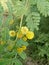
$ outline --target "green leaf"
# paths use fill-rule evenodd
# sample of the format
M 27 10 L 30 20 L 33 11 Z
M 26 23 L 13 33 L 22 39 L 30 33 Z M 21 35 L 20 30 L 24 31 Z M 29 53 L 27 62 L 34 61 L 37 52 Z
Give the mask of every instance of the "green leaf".
M 0 18 L 0 26 L 1 28 L 2 24 L 3 17 L 1 13 Z
M 21 47 L 23 45 L 28 46 L 28 43 L 24 41 L 21 39 L 17 40 L 17 41 L 16 45 Z
M 32 31 L 36 30 L 34 29 L 38 30 L 38 26 L 40 21 L 40 14 L 37 12 L 32 12 L 31 15 L 30 13 L 26 19 L 27 24 L 28 28 Z
M 26 54 L 27 53 L 23 52 L 22 53 L 18 55 L 24 60 L 27 58 Z
M 0 52 L 1 54 L 4 50 L 4 46 L 0 45 Z
M 49 16 L 49 2 L 45 0 L 37 0 L 37 7 L 40 12 L 41 13 L 43 13 L 41 14 L 45 16 L 45 17 Z
M 2 34 L 2 40 L 7 41 L 9 38 L 9 31 L 8 27 L 4 27 L 2 30 L 1 36 Z
M 4 53 L 3 58 L 10 58 L 15 57 L 13 56 L 17 53 L 14 51 L 10 52 L 8 52 Z
M 11 63 L 11 59 L 5 58 L 0 58 L 0 65 L 9 65 Z
M 29 0 L 29 2 L 32 6 L 33 3 L 34 6 L 37 2 L 37 0 Z
M 2 5 L 0 3 L 0 26 L 1 28 L 3 17 L 3 13 L 4 11 Z
M 9 26 L 10 21 L 13 20 L 13 16 L 9 14 L 5 22 L 5 25 L 8 26 Z
M 13 12 L 12 1 L 10 0 L 11 1 L 8 0 L 7 4 L 10 14 Z
M 4 12 L 3 8 L 0 2 L 0 14 Z
M 25 14 L 27 10 L 25 6 L 22 1 L 16 1 L 16 3 L 13 10 L 14 10 L 14 13 L 16 16 L 17 17 Z
M 17 65 L 22 65 L 21 61 L 19 59 L 15 58 L 12 60 L 13 65 L 14 64 Z

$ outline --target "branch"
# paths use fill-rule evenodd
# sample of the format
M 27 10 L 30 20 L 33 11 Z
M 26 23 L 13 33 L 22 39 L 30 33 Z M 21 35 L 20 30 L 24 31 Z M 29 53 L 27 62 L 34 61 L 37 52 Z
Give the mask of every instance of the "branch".
M 22 14 L 20 23 L 20 27 L 21 29 L 23 19 L 23 15 Z

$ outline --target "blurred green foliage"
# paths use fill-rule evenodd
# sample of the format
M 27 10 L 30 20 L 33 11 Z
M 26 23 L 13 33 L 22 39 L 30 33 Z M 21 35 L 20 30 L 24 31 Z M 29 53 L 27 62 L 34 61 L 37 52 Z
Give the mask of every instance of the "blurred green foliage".
M 0 65 L 22 65 L 21 59 L 25 60 L 27 56 L 26 55 L 24 51 L 22 54 L 18 54 L 16 51 L 17 46 L 18 47 L 21 47 L 23 45 L 28 46 L 29 43 L 28 54 L 29 55 L 34 59 L 41 61 L 41 59 L 43 63 L 43 60 L 48 63 L 49 62 L 49 0 L 7 0 L 3 1 L 5 0 L 0 0 L 0 40 L 4 41 L 5 44 L 1 43 L 4 45 L 0 45 Z M 16 37 L 13 38 L 9 36 L 9 32 L 10 30 L 14 30 L 14 31 L 18 32 L 19 29 L 21 25 L 20 26 L 20 22 L 22 22 L 22 26 L 27 26 L 29 29 L 30 30 L 34 32 L 35 32 L 35 38 L 32 40 L 27 40 L 26 42 L 21 39 L 18 39 L 17 41 Z M 13 46 L 12 47 L 11 51 L 7 50 L 7 46 L 9 45 Z M 9 24 L 11 20 L 14 20 L 14 22 L 11 26 L 11 24 Z M 23 15 L 23 20 L 22 18 Z M 43 64 L 45 65 L 45 63 Z M 48 65 L 49 65 L 49 64 L 46 64 Z

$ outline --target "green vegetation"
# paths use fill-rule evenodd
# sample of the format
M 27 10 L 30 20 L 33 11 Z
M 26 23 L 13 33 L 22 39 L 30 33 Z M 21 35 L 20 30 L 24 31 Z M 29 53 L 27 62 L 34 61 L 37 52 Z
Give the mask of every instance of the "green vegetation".
M 23 65 L 23 59 L 24 61 L 27 57 L 28 56 L 32 57 L 32 59 L 40 65 L 49 65 L 49 0 L 0 0 L 0 65 Z

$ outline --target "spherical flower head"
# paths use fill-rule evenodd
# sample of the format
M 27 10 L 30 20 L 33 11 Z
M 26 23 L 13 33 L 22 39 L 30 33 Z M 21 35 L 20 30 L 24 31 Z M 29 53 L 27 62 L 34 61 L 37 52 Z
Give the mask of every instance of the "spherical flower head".
M 9 35 L 12 37 L 14 37 L 16 34 L 14 30 L 10 30 L 12 31 L 9 31 Z
M 17 52 L 20 53 L 24 52 L 23 51 L 23 48 L 17 48 Z
M 26 50 L 26 46 L 24 46 L 26 45 L 22 46 L 23 50 Z
M 27 41 L 27 37 L 24 36 L 23 39 L 25 41 Z
M 22 34 L 26 34 L 28 32 L 28 28 L 25 26 L 20 28 L 22 29 L 21 30 Z
M 33 39 L 34 37 L 34 32 L 30 31 L 28 31 L 26 35 L 27 38 L 29 39 Z
M 17 38 L 20 38 L 18 39 L 22 38 L 23 34 L 21 32 L 19 33 L 18 31 L 17 36 Z

